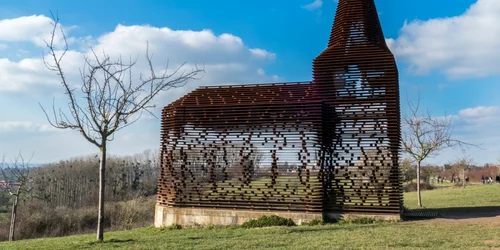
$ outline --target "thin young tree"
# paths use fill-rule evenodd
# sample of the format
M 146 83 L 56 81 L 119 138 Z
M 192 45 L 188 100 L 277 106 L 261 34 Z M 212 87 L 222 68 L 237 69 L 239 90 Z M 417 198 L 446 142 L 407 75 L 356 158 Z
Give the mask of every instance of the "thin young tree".
M 90 47 L 90 56 L 84 56 L 84 67 L 80 71 L 81 82 L 77 83 L 73 82 L 67 77 L 63 69 L 62 60 L 68 50 L 68 45 L 64 31 L 57 16 L 52 15 L 52 29 L 50 41 L 45 41 L 48 51 L 47 60 L 44 56 L 45 67 L 57 74 L 65 91 L 65 95 L 69 99 L 67 112 L 59 108 L 57 112 L 54 103 L 50 117 L 41 104 L 42 109 L 49 123 L 54 127 L 60 129 L 68 129 L 77 131 L 89 142 L 96 146 L 100 152 L 99 177 L 99 197 L 97 235 L 99 241 L 103 241 L 104 206 L 106 157 L 108 142 L 113 140 L 115 133 L 137 121 L 144 111 L 154 116 L 152 109 L 157 107 L 151 103 L 154 97 L 163 91 L 183 86 L 190 80 L 199 79 L 204 70 L 195 66 L 189 70 L 184 69 L 185 63 L 170 71 L 166 66 L 161 74 L 155 72 L 150 53 L 147 45 L 145 56 L 148 67 L 148 74 L 134 77 L 133 70 L 136 65 L 137 59 L 126 62 L 120 57 L 113 59 L 104 52 L 100 56 Z M 65 46 L 60 50 L 56 50 L 56 35 L 59 31 Z M 74 89 L 77 84 L 82 85 L 79 92 Z
M 409 100 L 408 102 L 410 113 L 402 116 L 402 122 L 403 129 L 402 134 L 402 151 L 406 154 L 416 163 L 417 167 L 416 171 L 417 183 L 417 199 L 418 207 L 422 207 L 420 187 L 421 171 L 421 165 L 424 160 L 430 157 L 436 156 L 440 151 L 446 148 L 452 148 L 458 146 L 462 148 L 466 146 L 473 145 L 456 139 L 452 137 L 453 132 L 452 127 L 451 118 L 446 116 L 444 117 L 432 117 L 429 111 L 422 115 L 419 114 L 420 97 L 418 97 L 417 101 L 413 103 Z
M 14 159 L 7 163 L 4 156 L 0 165 L 0 170 L 5 181 L 5 185 L 3 188 L 8 191 L 10 195 L 14 197 L 11 209 L 11 216 L 9 234 L 8 241 L 15 241 L 15 230 L 17 215 L 17 210 L 19 202 L 21 196 L 26 194 L 30 192 L 28 187 L 28 183 L 30 180 L 30 172 L 29 163 L 31 159 L 26 161 L 20 152 Z
M 452 169 L 456 170 L 461 176 L 462 181 L 462 187 L 465 188 L 466 184 L 466 178 L 465 174 L 467 170 L 469 170 L 470 167 L 473 163 L 473 161 L 471 157 L 465 154 L 465 152 L 464 151 L 464 155 L 460 158 L 455 161 L 452 165 Z
M 412 180 L 416 178 L 416 172 L 413 166 L 412 165 L 412 160 L 408 158 L 404 158 L 400 161 L 399 165 L 400 167 L 400 171 L 403 178 L 403 181 L 408 183 L 414 181 Z

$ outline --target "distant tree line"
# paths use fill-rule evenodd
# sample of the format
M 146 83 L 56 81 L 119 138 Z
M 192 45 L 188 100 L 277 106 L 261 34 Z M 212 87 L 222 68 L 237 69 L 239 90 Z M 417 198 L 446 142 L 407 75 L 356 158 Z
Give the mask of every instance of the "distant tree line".
M 0 169 L 8 183 L 14 182 L 19 183 L 11 188 L 3 187 L 0 197 L 0 212 L 5 213 L 12 211 L 11 219 L 7 216 L 0 216 L 0 241 L 13 238 L 20 239 L 54 236 L 61 236 L 82 233 L 87 233 L 97 225 L 96 206 L 98 202 L 99 186 L 98 157 L 89 155 L 47 164 L 36 167 L 27 167 L 27 164 L 7 164 L 3 163 Z M 158 152 L 147 150 L 142 153 L 129 156 L 108 156 L 106 172 L 106 199 L 111 202 L 107 206 L 107 218 L 104 222 L 104 227 L 111 230 L 127 229 L 140 226 L 149 225 L 153 220 L 155 199 L 159 161 Z M 19 212 L 14 208 L 19 203 Z
M 242 182 L 249 181 L 255 174 L 256 170 L 262 162 L 263 153 L 256 148 L 250 147 L 215 147 L 213 148 L 183 148 L 172 151 L 165 156 L 167 161 L 175 166 L 174 171 L 178 172 L 179 176 L 183 176 L 192 182 L 203 183 L 207 183 L 210 181 L 220 181 L 231 180 L 235 182 Z
M 28 199 L 41 201 L 51 208 L 62 207 L 78 208 L 88 206 L 95 206 L 98 201 L 98 184 L 99 174 L 97 170 L 99 163 L 99 158 L 94 156 L 85 156 L 39 166 L 32 170 Z M 106 184 L 108 188 L 105 195 L 109 201 L 124 201 L 133 199 L 139 196 L 148 196 L 156 193 L 157 172 L 159 165 L 158 152 L 153 152 L 148 150 L 141 154 L 137 154 L 132 156 L 110 156 L 107 163 L 108 167 L 106 170 Z
M 498 167 L 493 164 L 485 164 L 484 166 L 470 165 L 465 169 L 465 176 L 468 177 L 470 182 L 481 182 L 481 176 L 490 176 L 495 177 L 496 175 L 500 175 L 500 170 L 499 172 Z M 462 173 L 463 169 L 458 168 L 453 165 L 445 165 L 445 171 L 440 173 L 441 176 L 446 178 L 451 181 L 454 179 L 458 182 L 461 182 L 463 178 Z

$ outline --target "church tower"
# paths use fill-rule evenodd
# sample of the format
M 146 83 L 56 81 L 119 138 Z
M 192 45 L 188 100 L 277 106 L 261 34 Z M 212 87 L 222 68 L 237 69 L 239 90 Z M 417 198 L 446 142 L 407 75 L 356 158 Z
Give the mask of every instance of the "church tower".
M 348 211 L 350 206 L 356 207 L 347 194 L 355 193 L 356 199 L 367 206 L 378 207 L 386 206 L 396 208 L 402 205 L 400 194 L 401 187 L 398 160 L 401 136 L 398 73 L 395 60 L 385 41 L 374 0 L 339 0 L 337 9 L 327 48 L 313 60 L 313 82 L 317 94 L 333 112 L 335 125 L 323 128 L 324 134 L 331 134 L 329 140 L 322 142 L 324 150 L 324 165 L 328 178 L 329 194 L 325 205 L 339 208 Z M 347 181 L 353 190 L 345 190 L 339 183 Z M 368 190 L 368 185 L 376 188 Z

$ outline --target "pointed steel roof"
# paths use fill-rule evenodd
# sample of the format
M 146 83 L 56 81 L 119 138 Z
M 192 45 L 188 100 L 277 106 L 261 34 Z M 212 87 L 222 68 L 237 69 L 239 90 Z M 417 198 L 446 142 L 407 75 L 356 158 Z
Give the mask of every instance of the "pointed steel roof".
M 380 23 L 374 0 L 339 0 L 339 1 L 335 17 L 329 40 L 328 47 L 338 44 L 344 45 L 348 43 L 358 42 L 369 42 L 377 44 L 386 44 Z

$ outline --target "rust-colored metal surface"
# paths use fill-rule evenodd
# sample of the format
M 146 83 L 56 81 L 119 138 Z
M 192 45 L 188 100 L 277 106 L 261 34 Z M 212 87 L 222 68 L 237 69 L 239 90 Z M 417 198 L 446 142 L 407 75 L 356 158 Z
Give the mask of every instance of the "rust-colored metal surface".
M 402 191 L 398 163 L 398 155 L 400 144 L 400 120 L 398 74 L 394 58 L 386 44 L 373 0 L 340 0 L 338 6 L 328 46 L 313 62 L 313 82 L 308 82 L 209 87 L 202 87 L 188 94 L 164 108 L 162 113 L 161 166 L 158 188 L 158 204 L 166 206 L 235 209 L 276 210 L 281 211 L 399 213 L 402 206 Z

